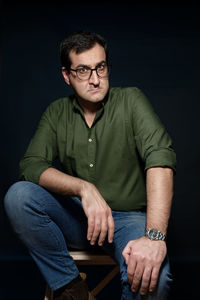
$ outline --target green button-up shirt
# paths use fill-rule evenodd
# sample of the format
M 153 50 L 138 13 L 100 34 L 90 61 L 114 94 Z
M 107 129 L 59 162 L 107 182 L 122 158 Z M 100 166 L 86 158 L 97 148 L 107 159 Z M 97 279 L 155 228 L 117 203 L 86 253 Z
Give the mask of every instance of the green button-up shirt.
M 68 174 L 88 181 L 94 184 L 108 204 L 113 210 L 128 211 L 136 210 L 145 208 L 146 204 L 146 195 L 145 170 L 152 167 L 159 166 L 175 169 L 176 162 L 175 153 L 172 148 L 171 140 L 149 102 L 142 92 L 136 88 L 110 88 L 107 97 L 102 101 L 102 105 L 97 113 L 91 128 L 88 127 L 85 121 L 83 112 L 74 95 L 69 97 L 60 99 L 54 102 L 47 108 L 42 117 L 36 132 L 29 145 L 24 157 L 20 163 L 20 179 L 38 183 L 40 175 L 48 168 L 52 167 L 54 162 L 57 157 L 59 158 L 63 171 Z

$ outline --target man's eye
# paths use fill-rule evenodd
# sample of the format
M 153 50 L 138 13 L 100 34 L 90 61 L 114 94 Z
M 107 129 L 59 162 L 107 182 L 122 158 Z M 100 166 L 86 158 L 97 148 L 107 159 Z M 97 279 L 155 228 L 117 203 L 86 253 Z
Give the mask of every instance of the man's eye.
M 99 70 L 103 70 L 105 68 L 105 64 L 101 64 L 103 65 L 99 65 L 98 68 Z
M 84 74 L 88 72 L 88 69 L 86 68 L 79 68 L 78 71 L 80 74 Z
M 102 64 L 100 65 L 99 65 L 97 69 L 99 73 L 100 71 L 102 73 L 106 71 L 106 64 Z

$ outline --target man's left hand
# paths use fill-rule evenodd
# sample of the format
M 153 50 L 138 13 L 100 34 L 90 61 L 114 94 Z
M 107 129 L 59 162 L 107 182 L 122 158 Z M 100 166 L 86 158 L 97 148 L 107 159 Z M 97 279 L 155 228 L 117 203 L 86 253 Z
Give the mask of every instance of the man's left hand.
M 151 292 L 155 290 L 157 283 L 159 275 L 160 267 L 166 256 L 167 250 L 165 241 L 152 241 L 144 236 L 138 239 L 128 242 L 122 253 L 123 256 L 127 265 L 127 273 L 128 281 L 130 284 L 133 292 L 137 292 L 139 285 L 140 287 L 140 294 L 145 295 L 149 291 Z

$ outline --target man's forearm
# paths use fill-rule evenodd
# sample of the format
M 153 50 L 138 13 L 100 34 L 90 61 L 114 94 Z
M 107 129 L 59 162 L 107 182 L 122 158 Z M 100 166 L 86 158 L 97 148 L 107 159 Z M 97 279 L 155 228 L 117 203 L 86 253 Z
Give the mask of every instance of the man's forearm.
M 147 184 L 147 213 L 146 228 L 155 228 L 162 232 L 162 233 L 166 234 L 170 215 L 173 195 L 173 170 L 169 168 L 154 167 L 156 168 L 151 168 L 147 170 L 146 178 Z
M 91 245 L 94 245 L 97 239 L 100 246 L 102 245 L 107 235 L 108 235 L 108 242 L 112 243 L 114 234 L 114 221 L 112 216 L 112 212 L 110 208 L 105 201 L 96 187 L 91 183 L 75 177 L 66 174 L 58 170 L 53 168 L 49 168 L 42 173 L 39 180 L 39 184 L 49 190 L 49 191 L 63 195 L 79 196 L 82 201 L 82 206 L 86 216 L 88 219 L 88 228 L 87 237 Z
M 66 174 L 54 168 L 49 168 L 43 172 L 40 177 L 39 181 L 39 185 L 44 187 L 50 191 L 56 193 L 63 195 L 79 196 L 80 198 L 82 193 L 83 187 L 87 182 L 83 180 Z
M 127 265 L 127 272 L 128 282 L 130 283 L 132 291 L 136 292 L 140 286 L 140 292 L 143 296 L 149 291 L 151 292 L 155 290 L 159 275 L 160 267 L 166 256 L 167 250 L 165 241 L 152 241 L 144 236 L 143 236 L 138 239 L 129 241 L 122 253 Z M 166 234 L 171 210 L 171 206 L 173 194 L 173 171 L 168 168 L 155 167 L 147 170 L 147 211 L 146 228 L 155 228 L 165 234 Z

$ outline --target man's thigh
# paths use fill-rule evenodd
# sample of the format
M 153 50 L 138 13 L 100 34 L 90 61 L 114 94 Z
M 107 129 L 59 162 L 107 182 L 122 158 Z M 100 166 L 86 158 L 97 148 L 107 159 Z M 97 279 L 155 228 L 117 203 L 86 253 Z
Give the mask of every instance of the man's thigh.
M 60 230 L 68 244 L 75 246 L 82 247 L 87 243 L 87 219 L 84 213 L 80 199 L 76 197 L 65 197 L 55 194 L 53 194 L 40 186 L 31 182 L 25 181 L 20 181 L 11 186 L 6 195 L 4 201 L 6 211 L 15 231 L 30 234 L 30 228 L 35 232 L 41 232 L 41 225 L 44 229 L 46 225 L 51 224 Z

